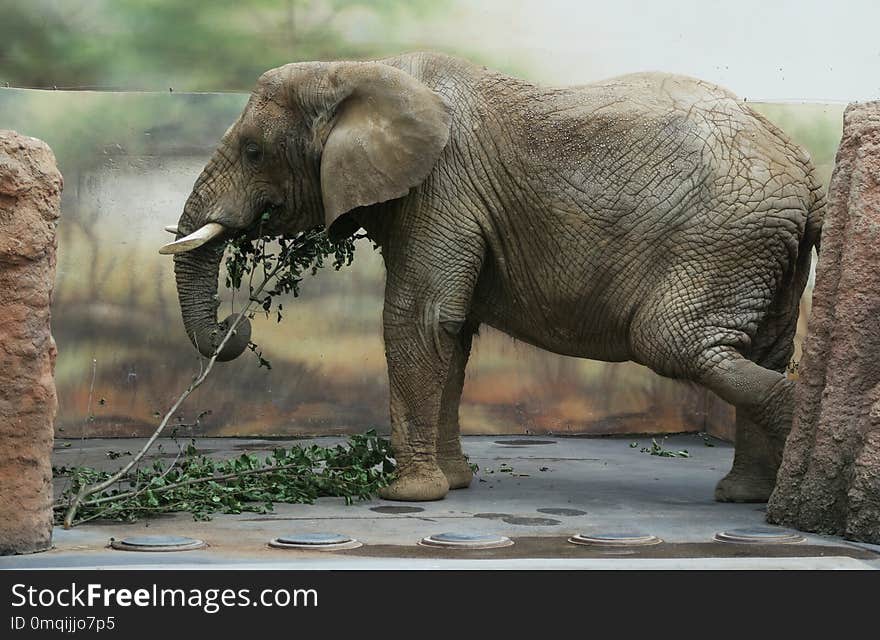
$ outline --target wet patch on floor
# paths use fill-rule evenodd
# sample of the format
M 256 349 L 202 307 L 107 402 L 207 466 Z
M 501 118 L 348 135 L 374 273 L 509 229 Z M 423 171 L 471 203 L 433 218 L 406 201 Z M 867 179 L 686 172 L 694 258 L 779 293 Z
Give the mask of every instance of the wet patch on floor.
M 502 513 L 479 513 L 472 516 L 476 518 L 499 520 L 508 524 L 527 526 L 552 526 L 561 524 L 561 521 L 549 518 L 518 516 L 512 514 Z
M 407 514 L 423 512 L 425 508 L 408 506 L 379 506 L 370 508 L 371 511 L 383 514 Z
M 536 511 L 543 514 L 562 516 L 578 516 L 587 515 L 587 512 L 581 510 L 568 508 L 538 508 Z
M 495 441 L 495 444 L 509 446 L 522 446 L 541 445 L 556 444 L 556 441 L 550 440 L 526 439 L 513 439 L 507 440 Z
M 561 521 L 549 518 L 514 516 L 513 516 L 512 517 L 502 518 L 503 522 L 510 524 L 526 526 L 554 526 L 562 523 Z

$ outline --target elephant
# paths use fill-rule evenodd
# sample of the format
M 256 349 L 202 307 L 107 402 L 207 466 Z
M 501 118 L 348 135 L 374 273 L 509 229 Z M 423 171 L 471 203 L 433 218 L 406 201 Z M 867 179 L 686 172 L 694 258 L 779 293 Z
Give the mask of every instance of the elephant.
M 695 78 L 658 72 L 629 74 L 581 86 L 543 87 L 446 54 L 419 52 L 376 60 L 291 63 L 265 72 L 196 181 L 176 226 L 176 239 L 160 251 L 172 255 L 185 332 L 202 355 L 211 356 L 231 319 L 218 322 L 218 270 L 226 239 L 244 233 L 262 216 L 272 234 L 292 234 L 324 225 L 332 240 L 362 232 L 380 248 L 386 269 L 383 332 L 390 391 L 391 443 L 397 463 L 396 479 L 380 493 L 385 500 L 436 500 L 471 483 L 472 473 L 460 444 L 458 411 L 471 343 L 481 324 L 493 327 L 516 339 L 559 354 L 609 362 L 634 361 L 663 376 L 699 383 L 737 408 L 733 467 L 715 488 L 716 501 L 765 502 L 772 491 L 793 412 L 793 381 L 787 376 L 801 297 L 820 238 L 825 196 L 809 156 L 774 125 L 727 90 Z M 219 353 L 218 360 L 237 358 L 251 339 L 246 322 Z

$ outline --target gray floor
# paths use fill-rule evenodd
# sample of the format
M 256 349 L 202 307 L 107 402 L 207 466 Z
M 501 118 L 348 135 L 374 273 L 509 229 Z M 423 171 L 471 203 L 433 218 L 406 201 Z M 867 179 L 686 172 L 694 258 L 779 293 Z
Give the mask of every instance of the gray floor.
M 880 568 L 880 547 L 850 543 L 838 538 L 808 535 L 801 545 L 733 545 L 712 541 L 716 531 L 764 525 L 764 505 L 715 503 L 712 498 L 714 484 L 728 471 L 733 454 L 730 445 L 694 435 L 679 435 L 665 441 L 666 449 L 688 449 L 690 458 L 665 458 L 639 451 L 650 444 L 650 437 L 608 438 L 466 437 L 463 446 L 480 471 L 469 489 L 451 492 L 444 501 L 408 504 L 377 500 L 346 506 L 341 499 L 322 499 L 313 505 L 277 505 L 274 514 L 221 515 L 208 522 L 196 522 L 186 513 L 133 524 L 86 524 L 69 531 L 56 529 L 54 550 L 40 554 L 0 558 L 0 568 L 106 567 L 145 566 L 156 568 L 210 567 L 323 569 L 432 568 L 650 569 L 654 568 L 857 569 Z M 415 545 L 422 537 L 448 531 L 493 533 L 508 536 L 518 543 L 506 550 L 471 552 L 434 552 Z M 646 532 L 662 538 L 665 544 L 635 552 L 600 553 L 583 551 L 565 541 L 573 533 Z M 311 552 L 271 549 L 266 542 L 282 534 L 327 531 L 344 533 L 365 543 L 361 550 L 338 552 Z M 171 533 L 204 539 L 209 546 L 203 550 L 172 553 L 138 553 L 108 549 L 109 538 Z M 89 440 L 56 446 L 56 464 L 102 464 L 112 468 L 120 464 L 109 460 L 106 451 L 137 451 L 138 440 Z M 238 455 L 243 449 L 257 452 L 278 446 L 278 441 L 230 439 L 201 439 L 198 445 L 218 456 Z M 381 513 L 373 509 L 404 506 L 422 508 L 416 513 Z M 339 439 L 325 438 L 316 440 L 326 445 Z M 513 472 L 499 471 L 503 464 Z

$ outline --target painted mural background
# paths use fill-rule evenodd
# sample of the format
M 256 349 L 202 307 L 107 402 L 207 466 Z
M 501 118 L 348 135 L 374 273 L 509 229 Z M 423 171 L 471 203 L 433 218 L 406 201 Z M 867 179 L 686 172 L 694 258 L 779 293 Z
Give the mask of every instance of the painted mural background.
M 180 322 L 170 258 L 156 253 L 168 237 L 162 226 L 175 223 L 193 182 L 216 143 L 246 103 L 246 89 L 263 69 L 293 60 L 373 57 L 421 48 L 443 49 L 539 82 L 547 75 L 511 51 L 454 36 L 456 21 L 468 20 L 459 1 L 382 2 L 314 0 L 239 2 L 183 3 L 168 0 L 77 3 L 47 0 L 11 1 L 0 26 L 0 79 L 19 87 L 43 87 L 51 90 L 0 88 L 0 126 L 44 139 L 55 150 L 65 181 L 59 237 L 58 279 L 53 306 L 53 329 L 58 346 L 59 436 L 145 436 L 200 366 Z M 291 435 L 348 433 L 374 427 L 387 432 L 387 382 L 380 325 L 384 274 L 380 256 L 361 240 L 352 266 L 337 273 L 328 268 L 305 281 L 300 299 L 287 301 L 284 321 L 256 317 L 253 335 L 273 369 L 259 368 L 253 353 L 221 366 L 187 404 L 180 419 L 188 433 L 211 435 Z M 731 436 L 731 409 L 700 388 L 658 377 L 639 365 L 598 363 L 546 353 L 484 327 L 474 346 L 462 403 L 462 427 L 466 433 L 650 433 L 704 430 Z M 840 135 L 843 105 L 755 104 L 811 153 L 827 185 Z M 231 93 L 185 93 L 180 85 L 192 90 L 231 89 Z M 236 304 L 227 291 L 221 315 Z M 801 336 L 804 330 L 809 293 L 802 304 Z
M 181 327 L 170 258 L 156 252 L 168 237 L 162 226 L 175 223 L 194 180 L 216 142 L 246 102 L 245 94 L 109 93 L 1 89 L 0 126 L 42 138 L 55 148 L 65 180 L 59 239 L 58 280 L 53 306 L 53 330 L 58 344 L 57 379 L 60 406 L 58 425 L 64 435 L 145 435 L 198 368 L 199 363 Z M 387 382 L 380 326 L 384 272 L 381 259 L 368 242 L 360 240 L 353 265 L 338 272 L 328 269 L 305 281 L 300 299 L 286 303 L 287 315 L 281 323 L 257 316 L 253 334 L 273 369 L 260 368 L 250 351 L 234 362 L 222 364 L 186 406 L 184 423 L 210 408 L 195 430 L 208 435 L 331 434 L 387 426 Z M 476 341 L 463 396 L 462 427 L 468 433 L 621 433 L 724 429 L 730 415 L 697 387 L 659 377 L 639 365 L 598 363 L 547 353 L 486 328 Z M 812 152 L 827 180 L 839 130 L 842 107 L 803 105 L 757 105 Z M 85 130 L 99 127 L 106 137 L 96 141 Z M 220 317 L 236 302 L 227 291 Z

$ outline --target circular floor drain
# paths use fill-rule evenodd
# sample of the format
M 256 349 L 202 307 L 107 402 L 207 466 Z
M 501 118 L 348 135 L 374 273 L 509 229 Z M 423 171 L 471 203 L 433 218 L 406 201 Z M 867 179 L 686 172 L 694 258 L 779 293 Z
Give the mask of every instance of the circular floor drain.
M 554 444 L 557 442 L 552 440 L 530 439 L 512 439 L 508 440 L 495 441 L 495 444 L 511 446 L 519 446 L 542 445 Z
M 286 548 L 320 550 L 328 551 L 358 548 L 363 544 L 349 536 L 333 533 L 299 533 L 277 537 L 269 542 L 270 546 L 278 548 Z
M 489 549 L 510 546 L 514 544 L 512 540 L 504 536 L 489 534 L 447 532 L 426 537 L 418 543 L 423 546 L 448 548 L 471 549 Z
M 192 550 L 201 548 L 205 546 L 204 541 L 187 537 L 179 536 L 165 536 L 157 535 L 155 536 L 139 536 L 129 537 L 119 540 L 111 539 L 111 547 L 118 550 L 135 551 L 161 552 L 182 551 Z
M 589 535 L 583 534 L 578 534 L 568 539 L 570 543 L 589 546 L 608 547 L 622 547 L 645 546 L 662 543 L 662 540 L 656 536 L 637 533 L 609 533 Z
M 804 541 L 804 537 L 790 530 L 769 528 L 765 527 L 755 527 L 751 528 L 733 529 L 720 532 L 715 534 L 715 540 L 723 542 L 735 543 L 782 544 L 789 544 L 798 543 Z

